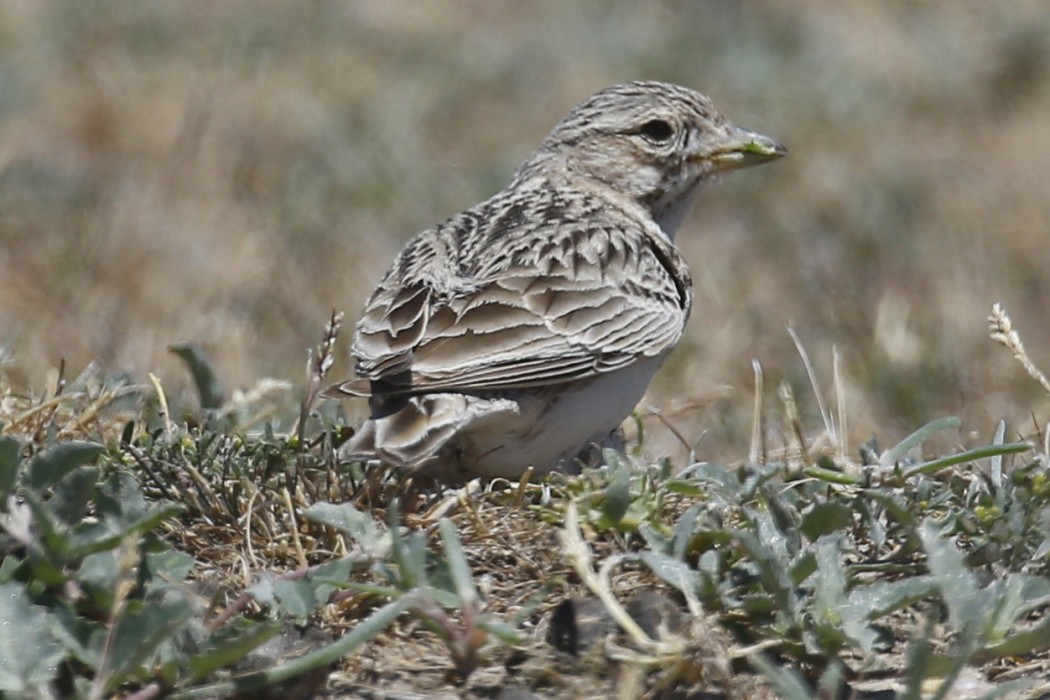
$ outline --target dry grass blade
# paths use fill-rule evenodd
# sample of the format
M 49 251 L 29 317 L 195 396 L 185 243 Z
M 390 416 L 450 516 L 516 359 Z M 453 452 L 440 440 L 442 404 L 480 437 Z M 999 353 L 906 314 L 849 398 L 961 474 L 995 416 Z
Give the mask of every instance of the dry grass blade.
M 1045 375 L 1030 359 L 1017 332 L 1013 329 L 1011 321 L 1001 304 L 997 303 L 992 306 L 991 314 L 988 318 L 990 335 L 991 339 L 1009 349 L 1031 377 L 1039 383 L 1048 394 L 1050 394 L 1050 382 Z
M 334 355 L 335 345 L 342 327 L 344 314 L 333 310 L 324 330 L 321 344 L 308 352 L 307 373 L 307 385 L 302 402 L 299 420 L 296 432 L 301 444 L 304 438 L 305 424 L 327 376 L 335 360 Z
M 748 460 L 750 464 L 765 463 L 766 454 L 764 436 L 764 425 L 762 408 L 763 404 L 763 373 L 761 364 L 757 359 L 753 359 L 752 364 L 754 375 L 754 399 L 753 404 L 752 427 Z
M 569 501 L 565 516 L 565 524 L 559 534 L 563 548 L 574 569 L 591 592 L 599 598 L 609 614 L 638 648 L 655 657 L 661 657 L 671 655 L 681 655 L 681 646 L 665 640 L 661 641 L 653 640 L 638 624 L 618 601 L 608 582 L 608 572 L 624 557 L 616 556 L 606 558 L 601 568 L 601 575 L 595 573 L 591 551 L 584 539 L 580 527 L 578 507 L 574 501 Z
M 785 434 L 788 443 L 787 448 L 787 459 L 794 458 L 804 462 L 809 457 L 809 445 L 799 413 L 794 394 L 789 384 L 785 381 L 779 385 L 778 395 L 784 410 L 784 419 L 788 425 Z
M 825 403 L 816 374 L 806 350 L 794 328 L 789 327 L 788 331 L 802 360 L 813 391 L 826 432 L 837 443 L 838 439 L 834 424 Z
M 32 421 L 48 411 L 55 409 L 63 404 L 75 404 L 87 396 L 83 393 L 78 392 L 71 394 L 60 394 L 25 411 L 12 418 L 0 431 L 3 434 L 14 434 L 20 432 L 25 432 L 26 428 Z
M 848 449 L 848 436 L 845 391 L 841 370 L 841 357 L 837 347 L 832 345 L 833 365 L 833 380 L 835 392 L 838 421 L 838 438 L 836 442 L 839 465 L 845 465 L 847 461 Z
M 149 372 L 148 376 L 150 381 L 154 388 L 160 408 L 159 412 L 164 424 L 165 433 L 170 437 L 174 431 L 174 425 L 171 420 L 167 398 L 160 380 L 155 374 Z

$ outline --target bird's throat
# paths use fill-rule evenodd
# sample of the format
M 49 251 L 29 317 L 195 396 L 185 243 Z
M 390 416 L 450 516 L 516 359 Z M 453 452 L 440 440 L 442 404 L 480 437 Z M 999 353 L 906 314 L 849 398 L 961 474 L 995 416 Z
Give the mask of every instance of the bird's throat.
M 684 192 L 673 195 L 666 195 L 652 203 L 652 214 L 655 221 L 670 241 L 674 241 L 677 231 L 691 210 L 697 194 L 701 188 L 702 182 L 698 181 Z

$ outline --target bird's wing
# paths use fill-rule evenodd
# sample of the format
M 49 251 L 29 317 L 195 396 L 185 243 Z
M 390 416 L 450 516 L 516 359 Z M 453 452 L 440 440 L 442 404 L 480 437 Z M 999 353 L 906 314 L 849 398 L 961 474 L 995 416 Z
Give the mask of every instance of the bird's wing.
M 623 367 L 640 358 L 658 356 L 673 347 L 680 337 L 692 300 L 687 268 L 670 243 L 636 228 L 600 226 L 582 227 L 578 223 L 570 229 L 548 231 L 510 249 L 498 261 L 475 270 L 450 293 L 419 277 L 409 285 L 389 274 L 372 297 L 358 326 L 353 351 L 363 382 L 380 382 L 384 393 L 499 390 L 575 381 Z M 342 387 L 345 393 L 365 393 L 359 383 L 351 382 Z

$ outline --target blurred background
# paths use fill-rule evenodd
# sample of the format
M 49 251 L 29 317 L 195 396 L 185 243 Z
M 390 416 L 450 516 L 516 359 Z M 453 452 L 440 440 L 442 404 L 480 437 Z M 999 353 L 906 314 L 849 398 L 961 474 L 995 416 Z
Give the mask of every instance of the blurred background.
M 1003 302 L 1037 364 L 1050 365 L 1050 15 L 1043 1 L 944 3 L 791 1 L 497 3 L 480 0 L 245 1 L 1 0 L 0 5 L 0 367 L 10 388 L 40 394 L 61 359 L 73 375 L 92 361 L 142 382 L 153 371 L 172 394 L 190 390 L 191 378 L 167 345 L 199 342 L 228 386 L 249 388 L 266 376 L 303 384 L 307 348 L 316 345 L 332 308 L 348 315 L 334 376 L 348 374 L 349 326 L 395 253 L 411 235 L 492 194 L 573 104 L 608 84 L 642 78 L 677 82 L 706 92 L 733 121 L 783 140 L 791 156 L 767 168 L 735 174 L 705 194 L 677 237 L 696 279 L 696 306 L 687 337 L 663 369 L 642 406 L 658 410 L 707 459 L 735 459 L 746 453 L 752 403 L 752 357 L 762 362 L 769 406 L 781 381 L 794 388 L 807 429 L 820 427 L 811 389 L 787 328 L 795 328 L 830 394 L 832 347 L 838 348 L 851 446 L 876 434 L 889 445 L 930 419 L 954 413 L 965 420 L 957 441 L 987 440 L 1000 418 L 1021 433 L 1047 418 L 1045 397 L 1003 348 L 989 341 L 986 318 L 993 302 Z M 660 420 L 643 421 L 659 437 Z

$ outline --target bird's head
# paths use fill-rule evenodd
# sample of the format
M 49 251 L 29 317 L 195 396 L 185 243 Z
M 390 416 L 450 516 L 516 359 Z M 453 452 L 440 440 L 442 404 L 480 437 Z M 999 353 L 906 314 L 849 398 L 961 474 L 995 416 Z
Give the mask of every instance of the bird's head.
M 670 237 L 687 212 L 694 193 L 706 178 L 732 170 L 763 164 L 786 154 L 786 149 L 771 138 L 732 124 L 715 108 L 708 97 L 687 88 L 660 82 L 630 82 L 606 88 L 576 106 L 552 131 L 523 169 L 555 165 L 568 171 L 571 177 L 593 180 L 642 205 Z

